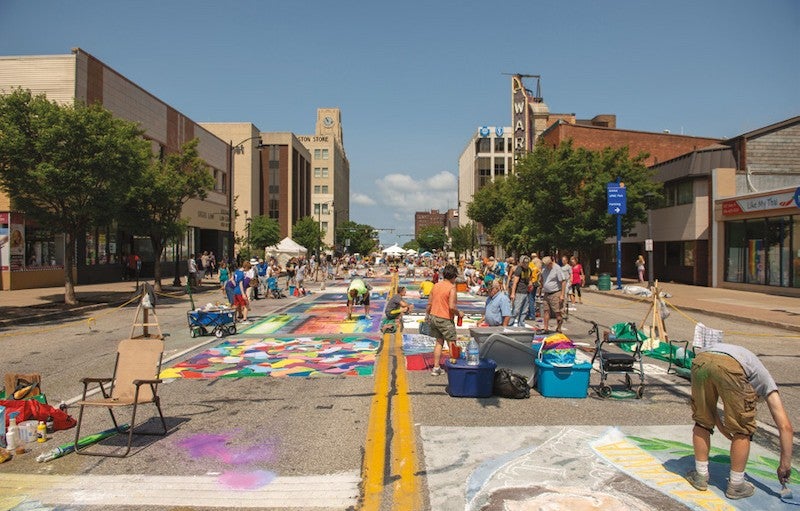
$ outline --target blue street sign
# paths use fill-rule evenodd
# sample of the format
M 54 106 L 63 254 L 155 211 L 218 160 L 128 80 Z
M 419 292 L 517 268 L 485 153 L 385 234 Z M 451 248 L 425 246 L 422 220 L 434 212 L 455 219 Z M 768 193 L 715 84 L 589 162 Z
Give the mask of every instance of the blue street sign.
M 622 184 L 613 182 L 607 184 L 607 212 L 610 214 L 621 215 L 626 214 L 627 206 L 627 195 L 625 186 Z

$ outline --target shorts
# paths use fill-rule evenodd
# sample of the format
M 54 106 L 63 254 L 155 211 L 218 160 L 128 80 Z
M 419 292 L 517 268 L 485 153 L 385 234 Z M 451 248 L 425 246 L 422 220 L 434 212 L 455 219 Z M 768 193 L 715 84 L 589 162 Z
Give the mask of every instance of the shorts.
M 752 436 L 756 429 L 756 409 L 757 395 L 752 385 L 748 382 L 742 367 L 734 358 L 722 353 L 702 352 L 693 359 L 691 371 L 691 396 L 692 416 L 695 423 L 712 432 L 716 424 L 718 399 L 722 399 L 724 411 L 724 423 L 729 433 Z
M 348 305 L 354 304 L 355 305 L 361 305 L 368 306 L 370 303 L 370 293 L 368 292 L 363 295 L 357 295 L 354 300 L 348 296 Z
M 561 313 L 561 298 L 560 293 L 561 292 L 557 291 L 552 293 L 543 293 L 543 300 L 547 305 L 549 309 L 551 315 L 555 315 Z
M 238 308 L 241 307 L 245 307 L 247 306 L 247 302 L 244 296 L 240 294 L 235 294 L 233 303 L 234 307 Z
M 452 319 L 443 318 L 431 315 L 429 316 L 430 330 L 430 336 L 439 339 L 443 339 L 448 342 L 457 340 L 457 335 L 455 325 Z

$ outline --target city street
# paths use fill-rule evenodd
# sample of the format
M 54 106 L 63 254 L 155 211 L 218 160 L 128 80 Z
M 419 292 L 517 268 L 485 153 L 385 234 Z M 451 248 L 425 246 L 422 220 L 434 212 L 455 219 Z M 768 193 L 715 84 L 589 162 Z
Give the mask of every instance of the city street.
M 599 489 L 607 502 L 633 509 L 687 509 L 688 484 L 659 489 L 595 453 L 612 426 L 627 434 L 691 444 L 691 423 L 687 379 L 666 372 L 666 362 L 646 358 L 644 399 L 602 399 L 591 387 L 587 399 L 552 399 L 532 390 L 530 399 L 452 398 L 446 392 L 447 376 L 430 376 L 429 371 L 405 370 L 401 339 L 389 335 L 376 355 L 374 373 L 361 376 L 178 378 L 166 380 L 160 391 L 170 433 L 165 437 L 135 437 L 132 455 L 123 459 L 70 455 L 45 463 L 36 463 L 36 455 L 74 439 L 74 429 L 57 433 L 45 444 L 27 444 L 31 451 L 0 466 L 0 509 L 22 509 L 33 502 L 45 509 L 233 509 L 503 509 L 503 502 L 532 501 L 553 490 L 544 474 L 575 479 L 575 487 Z M 39 372 L 50 404 L 76 402 L 82 387 L 78 380 L 88 376 L 111 376 L 117 342 L 130 334 L 135 307 L 96 309 L 77 320 L 53 320 L 1 330 L 5 354 L 2 371 Z M 798 332 L 695 312 L 674 312 L 667 321 L 671 338 L 691 339 L 695 320 L 724 331 L 726 341 L 743 345 L 758 354 L 775 377 L 791 417 L 796 420 L 800 404 L 800 378 L 796 370 Z M 274 336 L 243 331 L 222 340 L 212 336 L 192 338 L 187 323 L 188 299 L 184 297 L 161 298 L 156 310 L 161 329 L 167 334 L 164 368 L 169 368 L 229 339 L 257 340 Z M 606 328 L 621 321 L 642 321 L 650 304 L 599 292 L 587 292 L 565 323 L 565 333 L 577 343 L 594 346 L 594 337 L 587 334 L 592 320 Z M 343 303 L 325 302 L 345 290 L 341 281 L 307 297 L 254 301 L 251 330 L 264 329 L 262 320 L 275 313 L 306 308 L 304 321 L 320 321 L 326 307 L 340 307 Z M 774 423 L 764 404 L 757 413 L 760 424 L 753 451 L 777 459 Z M 726 502 L 734 509 L 781 509 L 779 500 L 765 491 L 753 508 L 752 499 Z M 86 434 L 111 427 L 106 414 L 92 410 L 83 427 Z M 194 298 L 197 305 L 222 299 L 209 283 Z M 353 336 L 379 338 L 378 331 L 329 334 L 322 337 L 344 341 Z M 214 437 L 214 448 L 193 452 L 187 444 Z M 119 436 L 101 442 L 100 447 L 110 449 L 125 443 Z M 583 498 L 566 484 L 560 497 Z M 388 280 L 376 280 L 376 292 L 386 292 Z M 548 446 L 555 450 L 543 458 L 538 450 Z M 590 385 L 596 387 L 600 376 L 593 370 Z M 149 418 L 153 407 L 143 407 L 139 413 Z M 713 444 L 728 449 L 720 436 Z M 779 487 L 773 476 L 770 489 Z

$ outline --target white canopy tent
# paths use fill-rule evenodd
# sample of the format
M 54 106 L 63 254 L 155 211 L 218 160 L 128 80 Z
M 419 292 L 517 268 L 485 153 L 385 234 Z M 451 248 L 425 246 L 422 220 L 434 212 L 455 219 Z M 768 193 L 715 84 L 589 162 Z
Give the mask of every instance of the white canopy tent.
M 400 247 L 396 244 L 382 250 L 382 253 L 386 256 L 393 257 L 402 256 L 406 255 L 406 251 Z
M 298 257 L 307 253 L 307 249 L 294 241 L 287 236 L 276 245 L 264 248 L 266 257 L 275 257 L 279 265 L 283 267 L 290 258 L 294 257 Z
M 408 249 L 406 252 L 407 255 L 411 256 L 415 256 L 419 253 L 416 250 L 412 249 Z

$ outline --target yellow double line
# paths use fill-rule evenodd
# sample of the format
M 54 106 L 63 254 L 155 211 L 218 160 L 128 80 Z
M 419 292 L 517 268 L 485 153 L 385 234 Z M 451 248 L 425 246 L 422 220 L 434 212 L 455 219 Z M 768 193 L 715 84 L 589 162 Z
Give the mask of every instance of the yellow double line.
M 375 384 L 368 426 L 362 474 L 364 489 L 361 511 L 380 511 L 385 492 L 391 499 L 391 509 L 410 511 L 421 509 L 421 497 L 417 482 L 417 452 L 408 387 L 407 375 L 402 352 L 402 335 L 399 331 L 394 334 L 384 334 L 382 346 L 375 364 Z

